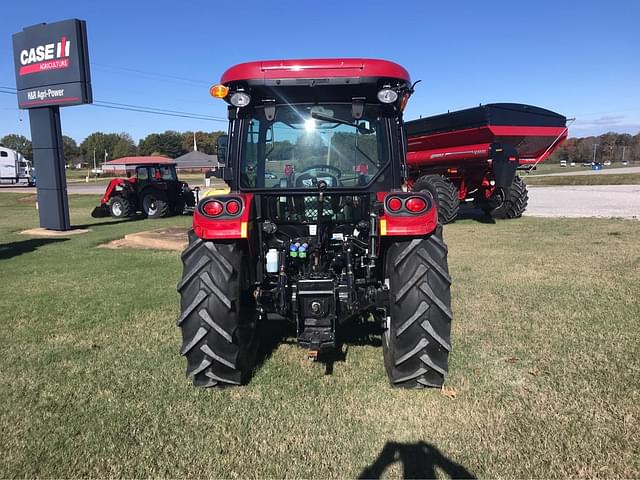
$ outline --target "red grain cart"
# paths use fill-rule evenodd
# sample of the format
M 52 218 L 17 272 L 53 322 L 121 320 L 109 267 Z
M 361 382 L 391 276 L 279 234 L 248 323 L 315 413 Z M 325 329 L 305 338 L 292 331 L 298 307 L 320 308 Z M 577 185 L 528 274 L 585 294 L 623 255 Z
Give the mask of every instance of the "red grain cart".
M 545 160 L 567 137 L 566 117 L 548 110 L 528 105 L 509 103 L 496 103 L 405 122 L 408 141 L 407 161 L 413 191 L 434 190 L 438 192 L 439 221 L 444 224 L 454 220 L 458 213 L 460 202 L 471 202 L 495 218 L 515 218 L 521 216 L 527 207 L 528 196 L 526 185 L 516 174 L 516 170 L 530 168 L 534 165 Z

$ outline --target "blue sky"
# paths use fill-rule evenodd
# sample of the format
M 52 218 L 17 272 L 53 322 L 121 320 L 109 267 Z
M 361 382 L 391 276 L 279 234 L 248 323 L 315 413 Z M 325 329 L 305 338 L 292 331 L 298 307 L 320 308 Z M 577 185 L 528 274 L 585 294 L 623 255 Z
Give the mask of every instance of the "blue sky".
M 612 131 L 635 133 L 640 132 L 640 1 L 466 1 L 445 2 L 334 1 L 281 0 L 277 2 L 150 1 L 144 2 L 113 0 L 106 2 L 67 0 L 59 1 L 3 1 L 0 41 L 0 86 L 15 87 L 10 35 L 32 24 L 74 18 L 87 20 L 94 99 L 225 117 L 223 103 L 210 98 L 207 87 L 216 82 L 227 67 L 248 60 L 317 57 L 367 57 L 392 59 L 406 67 L 414 80 L 422 80 L 407 109 L 406 119 L 492 102 L 511 101 L 537 105 L 577 118 L 570 131 L 575 137 Z M 172 129 L 180 131 L 225 129 L 225 123 L 167 117 L 88 106 L 79 106 L 62 109 L 63 132 L 79 141 L 93 131 L 128 132 L 137 140 L 152 132 Z M 29 135 L 28 113 L 17 109 L 15 96 L 0 93 L 0 136 L 10 133 Z

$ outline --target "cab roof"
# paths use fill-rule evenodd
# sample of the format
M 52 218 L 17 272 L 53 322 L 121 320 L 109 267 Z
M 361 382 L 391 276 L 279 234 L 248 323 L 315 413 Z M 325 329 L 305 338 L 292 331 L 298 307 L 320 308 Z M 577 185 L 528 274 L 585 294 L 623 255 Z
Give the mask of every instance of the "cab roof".
M 266 82 L 270 80 L 287 79 L 316 79 L 339 78 L 391 78 L 401 80 L 410 83 L 410 76 L 406 69 L 396 63 L 386 60 L 359 58 L 339 58 L 337 59 L 311 59 L 256 61 L 235 65 L 224 72 L 221 78 L 221 83 L 226 84 L 243 81 L 260 82 Z

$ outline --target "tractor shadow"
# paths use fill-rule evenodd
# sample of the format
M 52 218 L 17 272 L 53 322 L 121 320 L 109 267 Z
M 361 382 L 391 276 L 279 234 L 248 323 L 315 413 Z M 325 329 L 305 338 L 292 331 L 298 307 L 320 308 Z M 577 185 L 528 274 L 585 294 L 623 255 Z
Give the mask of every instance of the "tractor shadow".
M 378 347 L 382 346 L 381 337 L 382 328 L 372 321 L 354 321 L 341 326 L 336 348 L 320 352 L 316 361 L 324 365 L 325 369 L 325 375 L 333 375 L 334 363 L 339 362 L 345 362 L 348 355 L 349 345 Z M 253 378 L 263 365 L 281 344 L 297 345 L 295 325 L 287 321 L 269 320 L 259 326 L 258 335 L 260 339 L 256 355 L 253 371 L 251 378 Z
M 259 341 L 254 365 L 251 377 L 252 379 L 263 365 L 272 355 L 280 344 L 295 344 L 295 340 L 291 340 L 291 337 L 295 338 L 296 333 L 294 325 L 286 321 L 270 320 L 259 325 L 258 330 L 258 335 Z
M 473 474 L 463 466 L 446 457 L 438 448 L 424 441 L 413 443 L 387 442 L 375 461 L 363 469 L 358 478 L 363 479 L 379 479 L 388 467 L 399 462 L 402 466 L 403 470 L 402 478 L 409 479 L 431 479 L 438 478 L 437 471 L 438 469 L 450 478 L 457 479 L 476 479 Z
M 117 220 L 114 219 L 96 222 L 77 225 L 74 224 L 72 228 L 81 229 L 85 229 L 98 226 L 113 225 L 130 222 L 134 222 L 138 220 L 143 220 L 147 218 L 141 215 L 137 215 Z
M 381 339 L 382 329 L 376 322 L 372 321 L 355 320 L 339 327 L 338 332 L 337 345 L 334 349 L 320 352 L 317 361 L 325 365 L 325 375 L 332 375 L 335 362 L 345 362 L 347 358 L 350 346 L 366 346 L 381 347 L 382 343 Z
M 456 219 L 461 220 L 473 220 L 479 223 L 488 224 L 495 224 L 496 220 L 483 210 L 478 208 L 461 206 L 461 207 L 457 216 Z
M 45 245 L 61 242 L 69 240 L 68 238 L 30 238 L 32 239 L 23 240 L 0 245 L 0 259 L 7 259 L 27 253 L 32 252 Z

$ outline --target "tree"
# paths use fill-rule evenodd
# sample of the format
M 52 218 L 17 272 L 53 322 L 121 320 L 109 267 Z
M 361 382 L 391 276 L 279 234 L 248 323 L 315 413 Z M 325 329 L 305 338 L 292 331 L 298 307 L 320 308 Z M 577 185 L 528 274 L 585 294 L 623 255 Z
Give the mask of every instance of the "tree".
M 133 156 L 137 155 L 138 151 L 137 147 L 134 142 L 131 136 L 127 133 L 120 133 L 117 140 L 113 146 L 113 149 L 111 153 L 111 159 L 115 159 L 128 156 Z
M 22 135 L 14 134 L 8 134 L 0 139 L 0 144 L 6 147 L 16 151 L 23 155 L 26 159 L 32 159 L 32 142 L 28 139 Z
M 68 136 L 64 135 L 62 136 L 65 161 L 66 165 L 72 165 L 77 158 L 81 157 L 81 151 L 77 144 L 75 140 Z
M 105 152 L 108 154 L 107 161 L 125 156 L 136 155 L 137 151 L 136 147 L 130 135 L 126 133 L 112 133 L 94 132 L 87 137 L 80 145 L 81 153 L 87 163 L 93 166 L 94 150 L 95 152 L 96 164 L 104 162 Z
M 169 130 L 162 133 L 152 133 L 140 141 L 138 149 L 141 155 L 163 155 L 172 158 L 176 158 L 189 151 L 183 148 L 183 136 L 178 132 Z
M 225 133 L 221 131 L 208 132 L 200 131 L 195 132 L 195 133 L 198 150 L 207 154 L 216 154 L 216 145 L 218 137 Z M 182 147 L 184 151 L 188 152 L 193 150 L 193 141 L 194 131 L 188 131 L 183 133 L 182 134 Z

